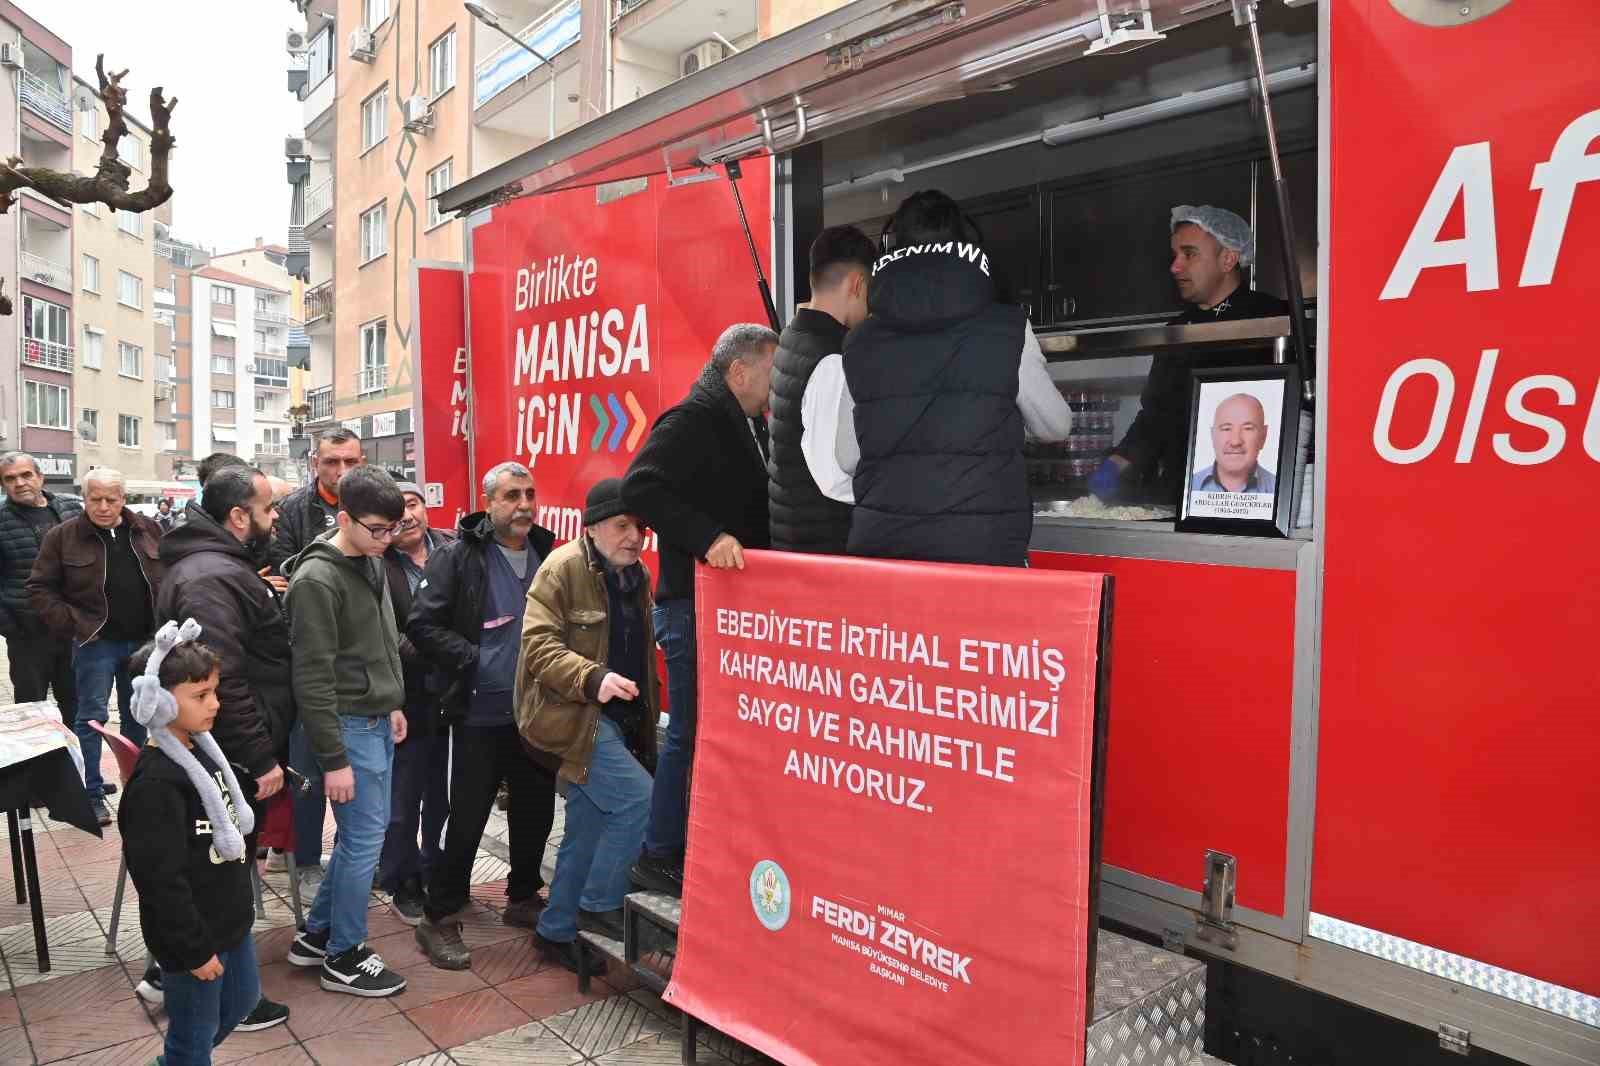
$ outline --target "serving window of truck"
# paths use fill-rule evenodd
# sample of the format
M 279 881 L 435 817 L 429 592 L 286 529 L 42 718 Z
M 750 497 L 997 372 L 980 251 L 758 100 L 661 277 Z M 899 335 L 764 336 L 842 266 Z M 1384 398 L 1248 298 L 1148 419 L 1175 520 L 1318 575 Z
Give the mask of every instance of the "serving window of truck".
M 1230 1 L 857 0 L 594 120 L 447 191 L 441 206 L 471 212 L 465 328 L 475 470 L 511 455 L 534 463 L 544 524 L 573 537 L 588 484 L 623 470 L 656 416 L 683 395 L 726 324 L 767 320 L 756 269 L 770 281 L 781 320 L 806 298 L 805 249 L 821 226 L 853 222 L 875 237 L 900 200 L 925 188 L 950 193 L 976 223 L 1004 298 L 1024 306 L 1075 423 L 1067 441 L 1029 443 L 1034 566 L 1110 572 L 1116 583 L 1101 915 L 1168 941 L 1425 1027 L 1469 1030 L 1471 1044 L 1530 1062 L 1600 1062 L 1600 779 L 1591 710 L 1600 672 L 1585 646 L 1596 625 L 1600 567 L 1591 540 L 1600 431 L 1592 341 L 1577 320 L 1600 287 L 1600 101 L 1594 76 L 1600 24 L 1579 0 L 1433 3 L 1429 0 L 1261 0 L 1245 26 Z M 1209 429 L 1239 374 L 1196 389 L 1166 425 L 1189 466 L 1133 473 L 1108 493 L 1094 475 L 1153 406 L 1149 393 L 1159 368 L 1255 370 L 1279 388 L 1259 409 L 1273 436 L 1260 450 L 1280 519 L 1267 536 L 1183 531 L 1192 489 L 1227 447 Z M 1172 210 L 1214 204 L 1248 221 L 1256 244 L 1242 287 L 1283 299 L 1279 313 L 1197 324 L 1175 276 Z

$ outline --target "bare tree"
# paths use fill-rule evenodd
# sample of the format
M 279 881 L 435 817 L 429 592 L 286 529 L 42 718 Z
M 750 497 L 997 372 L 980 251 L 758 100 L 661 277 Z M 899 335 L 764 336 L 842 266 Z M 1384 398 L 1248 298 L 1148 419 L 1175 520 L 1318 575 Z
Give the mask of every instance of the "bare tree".
M 65 207 L 69 204 L 102 203 L 114 209 L 141 213 L 150 211 L 167 201 L 173 192 L 168 180 L 169 154 L 176 141 L 169 129 L 170 117 L 177 104 L 177 97 L 167 100 L 160 85 L 151 89 L 149 101 L 153 125 L 149 182 L 138 192 L 129 192 L 131 168 L 118 157 L 119 140 L 129 131 L 124 116 L 128 92 L 120 85 L 128 70 L 108 75 L 104 69 L 103 54 L 97 56 L 96 65 L 100 96 L 110 118 L 101 137 L 104 147 L 96 173 L 92 176 L 23 165 L 20 156 L 11 156 L 0 168 L 0 214 L 10 210 L 17 189 L 28 188 Z M 0 277 L 0 315 L 10 315 L 13 310 L 12 300 L 3 293 L 4 279 Z

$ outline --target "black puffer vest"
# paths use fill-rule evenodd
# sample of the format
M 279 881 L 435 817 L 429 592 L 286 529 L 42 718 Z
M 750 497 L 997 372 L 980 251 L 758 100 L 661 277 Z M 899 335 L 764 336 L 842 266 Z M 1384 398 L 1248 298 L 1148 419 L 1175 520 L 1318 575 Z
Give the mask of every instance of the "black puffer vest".
M 912 245 L 878 261 L 868 292 L 870 318 L 847 337 L 843 357 L 861 455 L 854 477 L 855 504 L 848 547 L 852 555 L 1019 566 L 1025 564 L 1033 521 L 1023 454 L 1024 428 L 1016 397 L 1026 320 L 1021 309 L 996 303 L 984 255 L 967 244 Z
M 782 333 L 775 356 L 771 381 L 769 474 L 768 489 L 772 547 L 780 550 L 842 555 L 846 550 L 850 526 L 850 507 L 824 496 L 811 476 L 802 451 L 803 422 L 802 407 L 805 391 L 817 364 L 826 357 L 842 351 L 846 330 L 842 323 L 823 312 L 802 308 Z
M 7 501 L 0 504 L 0 634 L 9 637 L 38 637 L 48 632 L 32 607 L 25 586 L 47 530 L 34 527 L 23 515 L 20 507 Z M 43 494 L 58 524 L 83 512 L 81 500 L 75 496 L 55 494 L 47 491 Z

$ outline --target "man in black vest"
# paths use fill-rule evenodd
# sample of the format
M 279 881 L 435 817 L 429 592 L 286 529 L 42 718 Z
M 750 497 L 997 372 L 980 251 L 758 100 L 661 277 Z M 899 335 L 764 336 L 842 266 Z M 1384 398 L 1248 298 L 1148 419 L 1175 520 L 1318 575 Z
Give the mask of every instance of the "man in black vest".
M 829 379 L 841 421 L 853 420 L 853 433 L 839 432 L 840 468 L 852 475 L 853 510 L 848 548 L 853 555 L 1013 566 L 1025 565 L 1032 526 L 1032 506 L 1023 454 L 1024 430 L 1043 440 L 1065 439 L 1071 428 L 1071 410 L 1053 382 L 1022 309 L 996 301 L 990 263 L 976 228 L 948 195 L 932 190 L 913 195 L 898 208 L 885 234 L 890 246 L 876 261 L 868 295 L 870 317 L 847 336 L 842 357 L 843 384 L 830 360 L 818 367 L 813 385 Z
M 743 549 L 770 546 L 765 411 L 770 401 L 770 381 L 777 334 L 762 325 L 738 324 L 725 330 L 714 345 L 711 358 L 685 399 L 659 417 L 622 483 L 624 507 L 655 530 L 659 539 L 660 573 L 652 617 L 656 639 L 666 658 L 670 718 L 657 765 L 643 858 L 633 869 L 634 881 L 649 890 L 681 894 L 688 808 L 688 773 L 692 758 L 697 718 L 694 562 L 701 558 L 713 567 L 743 569 Z
M 810 248 L 810 305 L 798 310 L 778 341 L 771 383 L 770 451 L 768 487 L 772 548 L 826 554 L 844 554 L 849 533 L 850 507 L 823 494 L 808 463 L 806 453 L 816 442 L 831 448 L 834 440 L 813 442 L 813 436 L 821 436 L 807 410 L 807 400 L 815 401 L 809 387 L 815 367 L 825 357 L 842 352 L 846 333 L 867 317 L 867 284 L 877 251 L 869 238 L 854 226 L 825 228 Z
M 17 702 L 41 701 L 52 688 L 64 723 L 74 723 L 76 716 L 76 691 L 71 644 L 52 635 L 34 609 L 25 588 L 45 535 L 54 527 L 82 512 L 82 503 L 76 497 L 52 494 L 44 489 L 44 479 L 33 456 L 21 452 L 0 454 L 0 481 L 7 499 L 0 509 L 0 635 L 5 638 L 14 697 Z

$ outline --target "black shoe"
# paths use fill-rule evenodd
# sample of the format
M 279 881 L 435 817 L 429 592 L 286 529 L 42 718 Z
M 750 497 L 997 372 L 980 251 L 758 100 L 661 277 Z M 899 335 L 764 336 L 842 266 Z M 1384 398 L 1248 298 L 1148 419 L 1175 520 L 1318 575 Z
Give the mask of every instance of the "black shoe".
M 135 991 L 138 998 L 145 1003 L 152 1005 L 162 1005 L 164 1001 L 164 992 L 162 982 L 162 972 L 157 965 L 151 964 L 147 968 Z
M 577 913 L 577 925 L 580 930 L 620 942 L 624 941 L 624 911 L 620 908 L 603 912 L 593 912 L 580 908 Z
M 645 855 L 630 869 L 630 880 L 642 890 L 662 893 L 681 898 L 683 887 L 683 867 L 681 861 L 671 858 Z
M 90 798 L 91 810 L 100 827 L 109 827 L 112 823 L 112 815 L 103 797 L 95 796 Z
M 433 966 L 449 970 L 465 970 L 471 967 L 471 954 L 462 937 L 460 921 L 453 919 L 444 919 L 439 921 L 425 920 L 416 926 L 415 939 Z
M 404 991 L 407 983 L 405 978 L 386 966 L 380 956 L 361 943 L 338 956 L 323 960 L 320 982 L 322 989 L 370 998 L 388 997 Z
M 420 882 L 414 878 L 402 883 L 392 895 L 390 905 L 395 914 L 406 924 L 415 927 L 424 918 L 425 898 Z
M 289 1007 L 262 997 L 248 1015 L 234 1027 L 236 1032 L 250 1032 L 264 1030 L 286 1022 L 290 1014 Z
M 108 782 L 103 782 L 101 786 L 101 792 L 102 796 L 108 796 L 116 794 L 118 790 L 118 786 L 114 783 Z
M 544 959 L 555 963 L 575 974 L 580 974 L 580 962 L 582 947 L 578 941 L 562 942 L 552 940 L 537 932 L 534 935 L 535 948 Z M 604 976 L 604 967 L 591 964 L 589 971 L 591 976 Z
M 510 901 L 500 916 L 504 924 L 527 929 L 536 929 L 540 915 L 546 906 L 546 901 L 537 894 L 524 900 Z
M 331 927 L 315 934 L 301 927 L 294 939 L 287 955 L 287 961 L 292 965 L 303 967 L 321 966 L 325 960 Z

